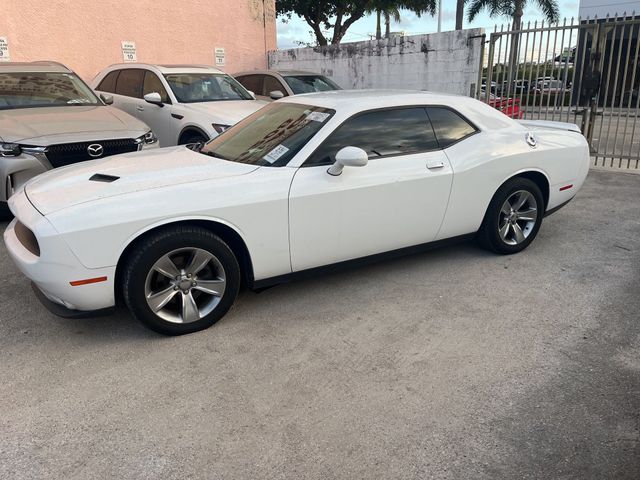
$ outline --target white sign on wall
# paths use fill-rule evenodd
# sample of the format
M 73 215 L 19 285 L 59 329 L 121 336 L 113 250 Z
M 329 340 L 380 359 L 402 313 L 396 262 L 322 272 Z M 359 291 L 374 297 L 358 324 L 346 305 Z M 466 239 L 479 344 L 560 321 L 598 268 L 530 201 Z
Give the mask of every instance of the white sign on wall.
M 225 49 L 220 47 L 216 47 L 215 50 L 215 66 L 217 67 L 221 67 L 225 66 Z
M 0 37 L 0 61 L 6 61 L 6 62 L 10 61 L 10 57 L 9 46 L 8 41 L 6 37 Z
M 135 42 L 127 41 L 122 41 L 121 43 L 122 47 L 122 51 L 123 57 L 124 62 L 137 62 L 136 46 Z

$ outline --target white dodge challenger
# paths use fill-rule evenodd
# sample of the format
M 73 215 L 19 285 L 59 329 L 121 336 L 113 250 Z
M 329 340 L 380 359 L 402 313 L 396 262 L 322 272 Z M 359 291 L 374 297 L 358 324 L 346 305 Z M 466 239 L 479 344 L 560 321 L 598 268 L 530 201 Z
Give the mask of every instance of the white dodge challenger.
M 589 164 L 589 146 L 575 125 L 565 123 L 514 121 L 486 104 L 466 97 L 407 91 L 338 91 L 289 97 L 264 107 L 204 146 L 170 148 L 112 157 L 53 170 L 33 179 L 9 199 L 14 217 L 3 236 L 14 263 L 31 279 L 37 296 L 50 310 L 65 316 L 112 308 L 121 297 L 135 317 L 155 331 L 174 336 L 207 328 L 223 316 L 234 303 L 241 284 L 256 290 L 331 266 L 351 264 L 410 251 L 446 240 L 475 236 L 483 246 L 504 255 L 525 249 L 536 236 L 543 218 L 572 199 L 585 180 Z

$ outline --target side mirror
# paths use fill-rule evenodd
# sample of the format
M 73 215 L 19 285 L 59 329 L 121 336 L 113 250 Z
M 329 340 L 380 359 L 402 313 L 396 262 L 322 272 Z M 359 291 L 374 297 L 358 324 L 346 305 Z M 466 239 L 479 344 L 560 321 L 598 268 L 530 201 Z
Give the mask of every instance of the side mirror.
M 269 95 L 271 99 L 276 100 L 280 99 L 284 97 L 284 93 L 282 91 L 278 90 L 274 91 L 271 91 Z
M 344 167 L 346 166 L 359 167 L 366 166 L 368 162 L 368 155 L 363 149 L 351 146 L 347 146 L 338 151 L 336 155 L 334 164 L 328 168 L 327 173 L 333 176 L 337 176 L 341 174 Z
M 157 105 L 161 107 L 163 106 L 163 103 L 160 94 L 156 92 L 152 92 L 147 94 L 143 97 L 146 102 Z
M 250 90 L 247 90 L 247 91 L 254 100 L 256 99 L 256 96 L 254 92 Z
M 107 105 L 111 105 L 114 103 L 114 99 L 112 95 L 104 94 L 105 93 L 101 94 L 100 95 L 100 99 Z

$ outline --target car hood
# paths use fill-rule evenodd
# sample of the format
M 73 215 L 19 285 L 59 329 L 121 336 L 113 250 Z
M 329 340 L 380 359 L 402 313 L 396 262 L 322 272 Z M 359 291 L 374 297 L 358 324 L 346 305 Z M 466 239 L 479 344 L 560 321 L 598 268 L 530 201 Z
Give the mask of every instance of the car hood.
M 25 187 L 25 193 L 36 209 L 45 215 L 79 204 L 140 191 L 149 190 L 180 184 L 204 181 L 247 174 L 261 167 L 226 161 L 195 152 L 183 146 L 173 147 L 125 154 L 92 161 L 83 162 L 49 171 L 29 181 Z
M 0 136 L 4 142 L 18 142 L 30 145 L 45 146 L 55 143 L 68 143 L 82 141 L 115 138 L 132 138 L 144 134 L 148 129 L 144 123 L 128 114 L 112 107 L 102 106 L 70 106 L 35 108 L 26 108 L 10 110 L 0 110 Z
M 212 117 L 212 122 L 228 125 L 233 125 L 261 108 L 268 103 L 260 100 L 232 100 L 228 101 L 201 102 L 195 103 L 181 104 L 187 109 Z

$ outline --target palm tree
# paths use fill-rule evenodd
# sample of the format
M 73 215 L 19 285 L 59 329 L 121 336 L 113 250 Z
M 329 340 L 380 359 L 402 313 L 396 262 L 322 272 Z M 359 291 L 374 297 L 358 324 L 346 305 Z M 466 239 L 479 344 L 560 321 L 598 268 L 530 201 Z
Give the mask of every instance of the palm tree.
M 460 30 L 463 28 L 464 8 L 465 0 L 456 0 L 456 21 L 455 30 Z
M 367 13 L 376 13 L 377 26 L 376 27 L 376 39 L 382 39 L 381 24 L 381 17 L 384 17 L 385 23 L 385 38 L 390 37 L 390 25 L 392 17 L 395 22 L 401 22 L 400 10 L 405 9 L 414 13 L 418 16 L 427 13 L 434 17 L 436 10 L 436 0 L 373 0 L 367 10 Z
M 473 21 L 482 10 L 488 10 L 490 17 L 501 16 L 507 16 L 512 18 L 512 29 L 514 32 L 512 36 L 509 71 L 511 72 L 509 80 L 512 81 L 517 70 L 518 58 L 519 36 L 518 30 L 521 30 L 523 11 L 527 4 L 527 0 L 467 0 L 469 4 L 467 17 L 469 22 Z M 559 18 L 559 7 L 556 0 L 532 0 L 532 3 L 541 9 L 546 20 L 550 23 L 557 23 Z
M 392 17 L 395 22 L 398 23 L 401 21 L 401 18 L 399 9 L 395 7 L 389 7 L 391 8 L 384 9 L 382 13 L 383 13 L 385 21 L 385 38 L 390 38 L 390 22 Z
M 392 17 L 396 23 L 401 21 L 401 17 L 399 8 L 394 6 L 390 6 L 382 8 L 372 8 L 368 10 L 368 13 L 376 12 L 376 39 L 379 40 L 382 38 L 381 22 L 381 18 L 384 17 L 385 25 L 385 38 L 389 38 L 390 34 L 390 22 Z

